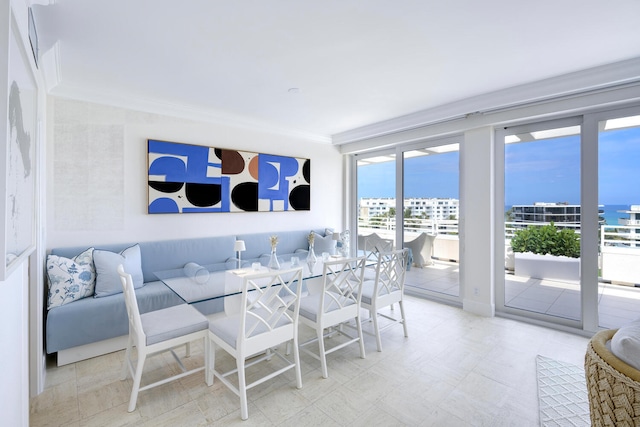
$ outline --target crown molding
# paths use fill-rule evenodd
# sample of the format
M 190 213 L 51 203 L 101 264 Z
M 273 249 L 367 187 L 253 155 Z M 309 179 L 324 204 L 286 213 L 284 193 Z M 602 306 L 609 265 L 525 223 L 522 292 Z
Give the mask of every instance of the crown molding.
M 331 144 L 331 137 L 327 135 L 322 135 L 276 125 L 267 122 L 222 112 L 218 110 L 203 108 L 191 105 L 173 103 L 156 99 L 137 97 L 128 97 L 120 94 L 104 92 L 98 89 L 90 90 L 83 88 L 71 87 L 67 86 L 63 89 L 52 88 L 48 95 L 93 103 L 97 103 L 125 109 L 169 116 L 190 120 L 235 127 L 255 131 L 280 135 L 309 141 L 317 143 Z
M 591 91 L 617 87 L 629 83 L 640 82 L 640 57 L 575 72 L 476 96 L 365 126 L 333 135 L 332 140 L 333 145 L 340 145 L 390 134 L 469 117 L 475 115 L 495 112 L 519 107 L 540 102 L 546 102 Z
M 583 114 L 592 114 L 600 111 L 637 106 L 640 101 L 640 81 L 584 92 L 551 100 L 537 102 L 503 109 L 464 115 L 424 126 L 391 133 L 384 134 L 344 144 L 337 146 L 342 154 L 352 154 L 393 147 L 398 145 L 459 135 L 470 130 L 488 126 L 496 127 L 521 125 L 534 121 L 560 119 Z

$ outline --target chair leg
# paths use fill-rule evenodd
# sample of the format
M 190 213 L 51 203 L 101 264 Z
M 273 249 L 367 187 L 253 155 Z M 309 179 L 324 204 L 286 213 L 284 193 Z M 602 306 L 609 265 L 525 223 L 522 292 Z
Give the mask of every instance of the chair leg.
M 302 387 L 302 380 L 300 363 L 299 350 L 298 344 L 297 331 L 293 341 L 293 355 L 295 364 L 296 384 L 296 388 L 301 389 Z M 289 347 L 290 343 L 288 341 L 287 346 Z
M 189 342 L 185 344 L 186 352 L 185 358 L 186 357 L 190 357 L 191 353 L 191 349 L 190 342 Z
M 360 316 L 355 317 L 357 329 L 359 339 L 360 351 L 360 357 L 364 359 L 365 357 L 365 352 L 363 335 L 361 321 Z
M 240 400 L 241 412 L 241 420 L 248 420 L 248 409 L 247 394 L 245 372 L 245 360 L 244 355 L 238 355 L 237 359 L 238 381 L 238 388 Z
M 407 337 L 408 337 L 408 331 L 406 321 L 405 313 L 403 303 L 403 301 L 399 301 L 399 303 L 401 314 L 402 321 L 404 332 L 404 336 Z
M 121 376 L 121 380 L 126 380 L 129 374 L 129 368 L 130 360 L 132 349 L 132 345 L 133 343 L 131 337 L 129 337 L 127 347 L 125 353 L 122 371 Z
M 375 336 L 376 338 L 377 351 L 379 352 L 383 351 L 382 350 L 381 336 L 379 328 L 377 312 L 372 317 Z
M 207 360 L 205 368 L 206 372 L 205 374 L 206 378 L 206 382 L 207 386 L 212 386 L 214 381 L 215 359 L 215 344 L 207 337 L 205 341 L 206 352 L 205 357 L 207 357 Z
M 323 332 L 324 332 L 322 328 L 318 327 L 317 331 L 319 347 L 319 354 L 321 363 L 322 373 L 323 378 L 328 378 L 328 371 L 327 366 L 325 349 L 324 342 L 324 336 Z
M 140 354 L 139 352 L 137 362 L 131 395 L 129 403 L 128 412 L 133 412 L 136 406 L 137 398 L 140 386 L 143 368 L 146 357 L 146 354 Z

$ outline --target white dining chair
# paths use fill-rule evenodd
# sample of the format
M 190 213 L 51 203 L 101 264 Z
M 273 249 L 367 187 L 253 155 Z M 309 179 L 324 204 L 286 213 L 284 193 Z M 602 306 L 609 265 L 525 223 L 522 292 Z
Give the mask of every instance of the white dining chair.
M 403 302 L 404 289 L 408 256 L 408 248 L 387 252 L 379 252 L 376 267 L 375 279 L 364 281 L 361 297 L 361 307 L 369 311 L 374 331 L 378 351 L 382 351 L 381 332 L 386 329 L 398 323 L 403 324 L 404 336 L 408 338 L 408 333 Z M 380 312 L 380 308 L 390 306 L 393 311 L 393 303 L 398 303 L 400 310 L 400 319 Z M 383 317 L 391 322 L 381 329 L 377 316 Z
M 238 313 L 228 315 L 210 321 L 207 343 L 208 348 L 207 383 L 210 387 L 216 377 L 240 398 L 241 419 L 248 420 L 247 390 L 291 369 L 295 370 L 297 388 L 302 388 L 302 382 L 298 346 L 298 317 L 300 297 L 302 285 L 302 266 L 297 268 L 245 274 L 243 280 L 240 308 Z M 246 383 L 245 369 L 258 363 L 272 359 L 274 354 L 287 365 L 277 370 L 273 371 L 249 384 Z M 215 369 L 216 348 L 222 348 L 236 359 L 236 368 L 227 372 L 220 372 Z M 275 348 L 281 344 L 293 342 L 294 353 L 292 361 Z M 226 377 L 237 375 L 237 387 Z M 251 362 L 247 364 L 247 359 L 257 355 Z
M 155 311 L 140 314 L 131 275 L 125 272 L 123 266 L 119 265 L 117 269 L 122 284 L 129 323 L 129 336 L 122 371 L 121 379 L 125 380 L 130 374 L 133 379 L 133 384 L 128 409 L 129 413 L 135 410 L 138 394 L 140 392 L 178 379 L 206 369 L 204 365 L 187 371 L 181 360 L 172 349 L 183 345 L 187 346 L 186 355 L 190 356 L 189 343 L 207 337 L 208 319 L 193 307 L 187 304 L 182 304 Z M 145 361 L 149 356 L 170 351 L 180 367 L 180 373 L 144 386 L 140 387 Z M 137 360 L 135 364 L 131 358 L 133 346 L 137 348 Z
M 366 281 L 375 279 L 376 271 L 376 265 L 380 252 L 388 252 L 394 249 L 392 240 L 380 238 L 377 234 L 374 233 L 361 240 L 363 244 L 362 248 L 367 259 L 367 267 L 365 268 L 364 279 Z M 372 261 L 376 263 L 372 265 Z
M 321 292 L 309 294 L 301 299 L 300 306 L 300 321 L 310 327 L 315 329 L 317 337 L 301 344 L 300 348 L 307 353 L 321 362 L 322 376 L 328 378 L 326 355 L 354 343 L 359 343 L 361 358 L 365 358 L 365 352 L 360 317 L 360 301 L 366 256 L 360 257 L 343 259 L 325 262 L 323 269 L 323 286 Z M 347 341 L 337 344 L 329 349 L 325 348 L 325 338 L 338 334 L 347 336 Z M 355 319 L 357 337 L 350 335 L 340 325 Z M 319 350 L 318 354 L 307 349 L 306 345 L 318 342 Z

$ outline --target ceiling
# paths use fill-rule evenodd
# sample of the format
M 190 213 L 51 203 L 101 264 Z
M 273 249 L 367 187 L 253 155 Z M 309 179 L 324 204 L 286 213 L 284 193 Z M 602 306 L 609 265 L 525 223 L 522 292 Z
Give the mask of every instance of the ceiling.
M 40 41 L 40 52 L 49 94 L 125 106 L 198 111 L 216 120 L 236 124 L 293 131 L 320 140 L 331 141 L 331 136 L 367 125 L 511 87 L 624 60 L 640 58 L 640 0 L 539 0 L 535 2 L 516 2 L 512 0 L 450 0 L 444 1 L 338 0 L 310 1 L 290 0 L 187 0 L 180 2 L 164 0 L 50 0 L 48 5 L 34 5 L 34 15 Z

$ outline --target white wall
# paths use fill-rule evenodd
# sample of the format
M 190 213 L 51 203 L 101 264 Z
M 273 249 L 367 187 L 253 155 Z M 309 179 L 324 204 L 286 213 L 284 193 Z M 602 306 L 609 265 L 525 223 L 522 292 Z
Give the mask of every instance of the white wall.
M 0 281 L 0 286 L 4 301 L 0 316 L 0 414 L 2 414 L 2 424 L 8 426 L 29 426 L 29 393 L 28 322 L 28 263 L 24 263 L 18 268 L 4 281 Z
M 335 147 L 298 138 L 216 124 L 204 123 L 85 102 L 50 97 L 48 101 L 47 154 L 47 248 L 208 236 L 253 232 L 266 232 L 327 226 L 343 229 L 344 193 L 342 179 L 342 156 Z M 147 215 L 147 139 L 153 139 L 305 158 L 311 159 L 311 211 L 297 212 L 175 214 Z
M 494 230 L 492 226 L 494 215 L 494 134 L 492 126 L 466 131 L 461 149 L 461 207 L 464 211 L 461 216 L 461 231 L 463 237 L 460 241 L 461 249 L 460 280 L 463 308 L 467 311 L 486 316 L 493 316 L 495 312 L 494 291 Z

